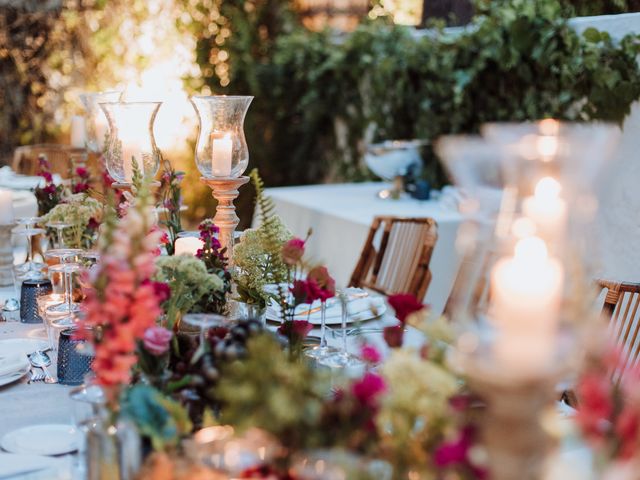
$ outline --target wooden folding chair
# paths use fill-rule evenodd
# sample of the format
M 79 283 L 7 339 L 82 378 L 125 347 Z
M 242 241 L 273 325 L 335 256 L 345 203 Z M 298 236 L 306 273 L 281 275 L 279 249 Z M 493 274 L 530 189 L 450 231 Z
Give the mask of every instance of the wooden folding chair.
M 72 165 L 72 157 L 83 154 L 86 150 L 65 145 L 51 144 L 39 144 L 19 147 L 15 149 L 12 165 L 12 169 L 18 173 L 28 175 L 37 175 L 39 170 L 38 159 L 39 155 L 44 154 L 51 166 L 52 172 L 58 174 L 63 178 L 70 178 L 72 169 L 79 165 Z
M 420 300 L 424 298 L 432 277 L 429 267 L 431 258 L 437 239 L 437 223 L 432 218 L 403 218 L 382 216 L 374 218 L 360 257 L 351 277 L 351 286 L 365 288 L 387 295 L 399 293 L 410 293 Z
M 612 374 L 613 382 L 619 382 L 628 370 L 638 364 L 640 351 L 640 338 L 638 334 L 640 330 L 640 284 L 636 283 L 618 282 L 603 280 L 598 280 L 598 285 L 606 291 L 602 312 L 603 318 L 609 322 L 609 331 L 617 345 L 621 348 L 623 358 L 621 363 Z

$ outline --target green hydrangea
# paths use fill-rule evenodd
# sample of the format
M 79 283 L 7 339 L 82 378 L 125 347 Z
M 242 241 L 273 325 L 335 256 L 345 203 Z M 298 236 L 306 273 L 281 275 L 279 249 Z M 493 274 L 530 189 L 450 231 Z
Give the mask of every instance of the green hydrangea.
M 156 261 L 157 270 L 153 280 L 169 284 L 171 291 L 171 296 L 163 305 L 169 326 L 173 325 L 180 314 L 187 313 L 206 295 L 214 291 L 221 291 L 225 288 L 223 280 L 218 276 L 208 272 L 204 263 L 199 259 L 190 255 L 178 255 L 176 256 L 161 256 Z
M 64 240 L 67 247 L 76 248 L 90 248 L 95 241 L 95 230 L 89 226 L 92 219 L 97 223 L 101 222 L 103 214 L 103 205 L 97 200 L 84 193 L 69 195 L 64 199 L 64 203 L 60 203 L 43 216 L 43 225 L 51 222 L 60 223 L 67 223 L 73 226 L 63 229 Z

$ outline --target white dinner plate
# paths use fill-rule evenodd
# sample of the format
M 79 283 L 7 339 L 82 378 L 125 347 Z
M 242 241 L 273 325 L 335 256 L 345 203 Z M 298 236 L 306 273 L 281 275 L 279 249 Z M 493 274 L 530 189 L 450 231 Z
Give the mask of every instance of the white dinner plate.
M 60 455 L 76 451 L 78 447 L 80 434 L 72 425 L 58 424 L 46 424 L 44 425 L 35 425 L 21 428 L 5 434 L 0 441 L 0 446 L 6 451 L 11 453 L 43 455 Z
M 27 355 L 39 350 L 45 350 L 49 348 L 49 346 L 47 342 L 43 340 L 31 338 L 17 338 L 13 339 L 8 339 L 0 340 L 0 357 L 8 356 L 21 353 Z
M 2 376 L 0 376 L 0 386 L 4 386 L 19 380 L 23 377 L 28 373 L 30 369 L 28 365 L 26 367 L 16 372 Z
M 373 294 L 367 294 L 362 298 L 355 298 L 348 302 L 349 315 L 347 319 L 347 323 L 351 323 L 362 322 L 374 319 L 384 314 L 387 308 L 384 296 Z M 321 318 L 319 309 L 320 303 L 316 302 L 312 305 L 301 305 L 296 308 L 296 314 L 293 320 L 309 320 L 312 325 L 321 325 Z M 327 303 L 326 325 L 340 325 L 342 321 L 341 314 L 341 307 L 338 300 L 330 299 Z M 266 318 L 271 321 L 280 321 L 280 308 L 274 301 L 267 307 Z M 310 317 L 307 312 L 311 309 L 311 313 Z
M 31 473 L 54 468 L 60 463 L 60 459 L 34 455 L 16 454 L 0 452 L 0 478 L 12 477 L 20 474 L 22 479 L 24 475 Z M 52 475 L 50 478 L 54 478 Z

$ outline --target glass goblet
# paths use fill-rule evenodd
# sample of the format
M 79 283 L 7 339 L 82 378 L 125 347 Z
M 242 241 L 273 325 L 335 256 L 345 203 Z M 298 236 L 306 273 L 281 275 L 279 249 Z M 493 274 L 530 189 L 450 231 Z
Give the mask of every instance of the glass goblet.
M 64 277 L 65 292 L 64 297 L 64 302 L 58 305 L 52 305 L 47 307 L 47 311 L 50 311 L 54 313 L 73 313 L 80 310 L 80 304 L 73 301 L 73 275 L 81 270 L 82 266 L 77 263 L 61 263 L 59 264 L 50 266 L 49 271 L 53 273 L 62 273 Z
M 65 222 L 59 221 L 47 222 L 46 227 L 56 230 L 56 248 L 61 249 L 65 248 L 64 231 L 65 228 L 73 227 L 73 224 Z
M 205 333 L 212 327 L 224 325 L 226 321 L 224 316 L 216 314 L 201 314 L 185 314 L 182 321 L 188 325 L 198 328 L 200 329 L 199 338 L 199 345 L 192 360 L 194 362 L 204 354 L 206 350 Z
M 357 356 L 350 354 L 348 350 L 347 333 L 346 327 L 349 315 L 348 308 L 349 295 L 348 290 L 339 291 L 338 296 L 341 307 L 341 319 L 342 341 L 342 346 L 341 350 L 335 350 L 318 359 L 318 363 L 328 367 L 333 370 L 341 370 L 348 376 L 352 376 L 361 375 L 366 369 L 366 363 Z
M 19 229 L 13 233 L 18 235 L 27 237 L 27 253 L 25 263 L 17 268 L 18 271 L 23 279 L 34 280 L 43 278 L 44 276 L 42 272 L 43 264 L 34 261 L 33 250 L 33 237 L 46 232 L 43 228 L 27 227 L 29 228 Z
M 321 327 L 320 344 L 304 351 L 304 355 L 318 362 L 322 358 L 337 352 L 337 349 L 328 345 L 326 331 L 326 318 L 327 302 L 322 300 L 320 307 L 321 317 Z M 310 309 L 309 313 L 314 309 Z

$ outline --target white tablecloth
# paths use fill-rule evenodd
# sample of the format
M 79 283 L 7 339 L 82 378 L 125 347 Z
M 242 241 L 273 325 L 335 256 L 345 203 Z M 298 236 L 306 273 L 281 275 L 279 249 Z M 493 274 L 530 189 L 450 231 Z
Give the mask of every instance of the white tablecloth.
M 296 236 L 304 238 L 309 228 L 313 227 L 313 234 L 306 248 L 312 259 L 325 263 L 339 285 L 346 285 L 358 259 L 373 218 L 378 215 L 387 215 L 413 217 L 431 217 L 438 222 L 438 239 L 431 262 L 432 280 L 424 300 L 437 312 L 442 311 L 451 290 L 459 265 L 459 259 L 455 249 L 455 239 L 462 217 L 458 212 L 435 201 L 420 201 L 412 199 L 384 200 L 377 198 L 376 193 L 384 187 L 383 183 L 340 184 L 271 188 L 265 192 L 274 200 L 279 215 Z

